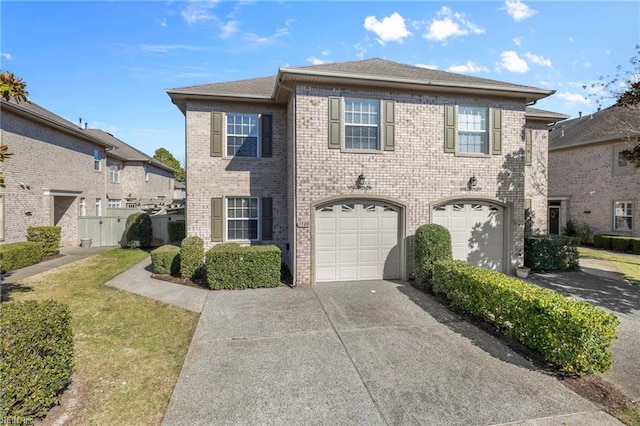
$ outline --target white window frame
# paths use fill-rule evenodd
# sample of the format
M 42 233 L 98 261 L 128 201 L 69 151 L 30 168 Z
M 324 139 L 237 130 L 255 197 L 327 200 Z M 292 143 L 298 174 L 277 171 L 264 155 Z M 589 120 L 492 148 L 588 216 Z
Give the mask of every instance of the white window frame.
M 101 171 L 101 151 L 98 149 L 94 149 L 93 151 L 94 171 Z
M 225 123 L 224 156 L 228 158 L 261 158 L 261 114 L 245 113 L 233 113 L 227 112 L 225 115 Z M 229 149 L 230 145 L 229 142 L 230 138 L 255 138 L 256 142 L 255 155 L 237 155 L 238 149 L 230 153 Z M 236 123 L 236 118 L 241 118 L 241 122 L 246 118 L 255 118 L 255 127 L 247 133 L 242 131 L 246 128 L 250 128 L 251 123 L 245 124 L 244 122 Z M 230 118 L 233 118 L 233 123 L 230 123 Z
M 260 198 L 256 197 L 246 197 L 239 196 L 235 197 L 225 197 L 225 233 L 226 241 L 259 241 L 261 228 L 260 218 L 261 212 Z M 248 238 L 231 238 L 230 235 L 231 230 L 230 223 L 233 222 L 249 222 L 255 220 L 256 224 L 255 232 L 255 238 L 251 238 L 251 235 L 248 235 Z M 230 208 L 238 208 L 238 206 L 230 206 L 231 200 L 242 200 L 255 201 L 255 216 L 239 217 L 234 217 L 238 214 L 231 215 Z M 244 210 L 249 210 L 249 215 L 253 206 L 249 205 L 247 206 L 239 206 L 240 212 Z M 248 232 L 250 233 L 250 228 Z
M 108 166 L 109 170 L 109 179 L 110 183 L 120 183 L 119 175 L 120 173 L 120 165 L 116 162 L 109 162 Z
M 135 202 L 127 202 L 126 204 L 126 208 L 129 209 L 135 209 L 137 206 Z
M 634 228 L 633 227 L 633 202 L 628 200 L 621 201 L 614 201 L 613 206 L 613 222 L 612 224 L 613 230 L 617 231 L 632 232 Z M 618 226 L 618 218 L 627 219 L 625 222 L 630 226 L 622 228 Z M 622 206 L 622 214 L 618 214 L 618 206 Z
M 121 199 L 108 199 L 108 208 L 121 208 Z
M 382 149 L 381 144 L 380 117 L 381 105 L 380 100 L 354 97 L 345 97 L 343 100 L 343 146 L 345 151 L 355 151 L 378 152 Z M 350 143 L 348 134 L 348 127 L 366 129 L 375 129 L 375 148 L 367 147 L 353 147 L 353 139 Z M 368 110 L 363 112 L 363 105 L 371 106 L 375 106 L 375 111 Z M 353 107 L 355 102 L 359 102 L 359 110 L 349 108 Z
M 459 105 L 456 111 L 456 153 L 464 155 L 489 155 L 490 150 L 489 143 L 489 108 L 485 107 L 475 107 Z M 481 152 L 468 150 L 468 146 L 478 146 L 478 144 L 465 144 L 467 150 L 463 150 L 461 142 L 465 133 L 469 136 L 481 135 L 482 140 L 482 146 L 483 150 Z M 463 119 L 466 117 L 479 117 L 479 120 L 473 119 Z M 483 114 L 474 114 L 479 112 Z
M 82 218 L 83 217 L 87 215 L 86 204 L 86 198 L 82 197 L 81 196 L 79 203 L 79 214 Z
M 95 207 L 95 215 L 98 216 L 102 216 L 102 199 L 100 198 L 96 198 Z

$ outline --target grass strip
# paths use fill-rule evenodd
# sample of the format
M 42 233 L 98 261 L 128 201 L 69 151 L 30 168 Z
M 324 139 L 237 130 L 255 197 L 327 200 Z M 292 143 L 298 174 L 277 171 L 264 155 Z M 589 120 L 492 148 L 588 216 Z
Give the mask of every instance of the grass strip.
M 579 247 L 579 252 L 581 257 L 610 261 L 615 268 L 633 285 L 640 286 L 640 256 L 636 255 L 629 255 L 617 254 L 613 252 L 592 249 L 583 247 Z

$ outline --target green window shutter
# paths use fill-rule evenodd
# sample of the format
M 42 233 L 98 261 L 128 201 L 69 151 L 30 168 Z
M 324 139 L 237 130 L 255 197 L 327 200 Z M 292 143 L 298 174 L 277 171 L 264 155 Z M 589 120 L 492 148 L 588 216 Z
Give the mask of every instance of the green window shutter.
M 383 149 L 386 151 L 395 151 L 395 102 L 388 100 L 383 101 L 383 116 L 382 123 L 383 127 L 382 129 Z
M 272 157 L 272 115 L 266 114 L 261 115 L 261 157 Z
M 444 148 L 445 153 L 455 153 L 456 131 L 456 109 L 454 105 L 445 105 L 445 115 L 444 119 L 445 123 Z
M 532 165 L 532 130 L 530 129 L 526 129 L 525 132 L 525 165 L 529 166 Z
M 262 240 L 273 240 L 273 217 L 272 198 L 262 198 L 261 204 L 261 220 Z
M 502 118 L 501 109 L 497 108 L 490 108 L 491 120 L 491 131 L 490 136 L 491 140 L 492 152 L 493 155 L 502 155 L 502 128 L 501 124 Z
M 342 126 L 341 119 L 341 99 L 338 97 L 329 97 L 328 120 L 329 118 L 328 141 L 328 149 L 341 149 L 341 130 Z
M 223 113 L 219 112 L 211 112 L 211 139 L 210 156 L 215 157 L 222 157 L 223 141 Z
M 223 198 L 211 198 L 211 241 L 215 242 L 219 242 L 223 241 Z

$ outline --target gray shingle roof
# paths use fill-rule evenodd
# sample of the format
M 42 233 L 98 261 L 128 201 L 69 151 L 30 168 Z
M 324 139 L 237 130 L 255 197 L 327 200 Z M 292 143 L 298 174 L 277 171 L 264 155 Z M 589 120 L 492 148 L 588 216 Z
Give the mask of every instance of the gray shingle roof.
M 530 107 L 526 107 L 525 112 L 526 110 L 526 119 L 540 119 L 545 121 L 552 122 L 564 120 L 568 118 L 569 116 L 559 113 L 551 111 Z
M 617 142 L 632 136 L 640 135 L 640 109 L 636 108 L 611 107 L 595 113 L 577 118 L 560 122 L 555 125 L 549 135 L 549 150 L 573 147 L 600 142 Z

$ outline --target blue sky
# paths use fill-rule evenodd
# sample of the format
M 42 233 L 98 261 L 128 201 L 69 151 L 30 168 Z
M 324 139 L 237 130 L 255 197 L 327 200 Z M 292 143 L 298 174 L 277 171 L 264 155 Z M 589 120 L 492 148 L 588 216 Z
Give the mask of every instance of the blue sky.
M 44 1 L 1 1 L 0 67 L 22 77 L 28 84 L 30 100 L 75 123 L 79 118 L 152 155 L 156 148 L 166 147 L 181 161 L 184 157 L 184 117 L 164 92 L 167 88 L 274 75 L 280 66 L 298 66 L 378 57 L 406 64 L 430 67 L 479 77 L 558 90 L 551 98 L 538 102 L 537 107 L 576 116 L 596 111 L 597 101 L 582 87 L 598 80 L 599 76 L 615 74 L 617 65 L 627 66 L 640 40 L 640 2 L 563 2 L 514 0 L 461 2 L 423 1 L 398 2 L 284 1 L 109 1 Z

